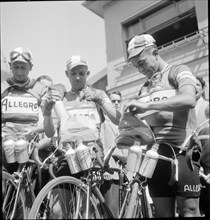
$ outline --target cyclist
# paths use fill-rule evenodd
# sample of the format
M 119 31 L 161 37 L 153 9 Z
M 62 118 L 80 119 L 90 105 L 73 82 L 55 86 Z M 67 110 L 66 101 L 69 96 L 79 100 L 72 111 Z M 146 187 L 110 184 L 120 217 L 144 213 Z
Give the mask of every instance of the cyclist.
M 89 69 L 88 62 L 79 55 L 73 55 L 70 60 L 67 61 L 66 68 L 67 68 L 65 72 L 68 78 L 71 85 L 71 90 L 66 93 L 63 99 L 63 102 L 69 115 L 79 116 L 83 115 L 90 114 L 94 115 L 94 117 L 90 116 L 95 119 L 95 123 L 97 128 L 98 138 L 97 143 L 101 151 L 102 156 L 103 152 L 102 144 L 100 138 L 100 132 L 101 124 L 104 120 L 104 111 L 113 123 L 118 124 L 121 114 L 120 112 L 115 110 L 112 106 L 112 104 L 109 98 L 104 91 L 92 88 L 91 86 L 87 84 L 86 80 L 90 73 Z M 63 160 L 58 171 L 58 176 L 69 175 L 70 171 L 66 160 Z M 62 128 L 61 124 L 61 133 L 65 132 Z M 62 134 L 61 134 L 61 143 L 63 139 Z
M 74 145 L 70 138 L 68 141 L 69 135 L 68 131 L 70 125 L 72 127 L 74 119 L 79 121 L 76 121 L 76 125 L 83 123 L 85 124 L 85 127 L 96 127 L 95 133 L 96 131 L 95 137 L 98 137 L 96 143 L 96 147 L 100 152 L 102 158 L 104 156 L 102 143 L 100 137 L 100 133 L 101 125 L 104 120 L 104 111 L 106 114 L 114 124 L 118 124 L 121 116 L 121 113 L 112 107 L 112 104 L 109 98 L 104 91 L 92 88 L 91 86 L 87 84 L 87 78 L 90 74 L 88 62 L 83 58 L 79 55 L 73 55 L 70 60 L 67 61 L 66 66 L 66 75 L 69 80 L 72 89 L 64 94 L 63 102 L 70 117 L 68 119 L 65 123 L 61 122 L 60 131 L 60 146 L 64 151 L 68 150 L 68 145 L 64 144 L 67 142 Z M 66 159 L 61 159 L 56 175 L 57 176 L 68 176 L 70 175 L 78 178 L 82 176 L 83 172 L 72 174 L 71 173 Z M 58 218 L 62 218 L 62 212 L 68 211 L 62 209 L 63 205 L 59 202 L 54 204 L 53 210 L 53 214 Z M 89 125 L 89 121 L 84 121 L 87 115 L 91 121 Z M 88 145 L 88 141 L 83 140 L 84 145 Z M 64 194 L 67 195 L 68 191 L 65 191 Z M 66 196 L 67 200 L 71 197 Z M 60 197 L 62 195 L 62 191 L 57 193 L 61 193 Z M 68 204 L 68 200 L 64 202 Z
M 188 136 L 196 127 L 195 104 L 196 106 L 196 81 L 195 77 L 186 65 L 180 65 L 174 66 L 169 64 L 162 59 L 157 48 L 155 39 L 149 33 L 133 37 L 129 43 L 128 48 L 129 60 L 138 70 L 141 73 L 147 77 L 147 82 L 143 85 L 139 94 L 141 95 L 125 104 L 123 108 L 125 111 L 129 110 L 145 119 L 152 129 L 155 135 L 157 141 L 166 142 L 170 144 L 174 151 L 178 154 L 181 145 Z M 194 170 L 188 168 L 186 156 L 187 152 L 183 151 L 178 157 L 179 167 L 178 180 L 171 184 L 169 184 L 171 173 L 171 167 L 167 161 L 159 160 L 152 178 L 148 180 L 149 193 L 153 200 L 157 217 L 175 217 L 175 202 L 176 200 L 181 217 L 200 216 L 199 209 L 200 186 L 199 171 L 199 166 L 192 160 Z M 166 156 L 173 155 L 172 150 L 168 145 L 161 143 L 158 152 Z
M 101 188 L 101 191 L 113 215 L 117 218 L 117 217 L 119 213 L 119 176 L 117 172 L 115 172 L 112 175 L 106 172 L 104 174 L 104 183 Z M 105 120 L 103 124 L 102 123 L 101 135 L 104 148 L 104 152 L 107 153 L 109 149 L 114 143 L 115 139 L 119 133 L 118 126 L 112 123 L 110 119 L 105 115 Z M 116 148 L 112 155 L 115 157 L 111 157 L 109 163 L 110 167 L 117 168 L 122 168 L 122 164 L 126 162 L 128 151 L 127 149 L 120 149 Z M 121 110 L 122 96 L 120 91 L 113 91 L 113 92 L 109 94 L 110 99 L 114 108 L 118 110 Z
M 35 133 L 39 132 L 39 129 L 37 125 L 39 118 L 39 113 L 38 106 L 42 106 L 42 110 L 44 118 L 43 124 L 45 133 L 48 137 L 52 137 L 55 131 L 52 119 L 51 114 L 52 109 L 60 98 L 59 94 L 55 89 L 47 93 L 47 87 L 38 82 L 34 79 L 29 78 L 29 73 L 32 69 L 33 65 L 32 60 L 32 54 L 30 50 L 19 47 L 13 50 L 10 54 L 10 61 L 9 63 L 12 74 L 12 77 L 1 83 L 1 99 L 2 121 L 2 145 L 3 147 L 6 140 L 12 140 L 17 141 L 20 137 L 25 136 L 29 140 L 33 137 Z M 18 162 L 11 163 L 7 163 L 4 152 L 2 156 L 3 163 L 2 161 L 3 166 L 8 172 L 12 173 L 17 170 L 18 166 Z M 45 99 L 42 98 L 45 96 Z M 58 113 L 60 112 L 58 109 Z
M 210 206 L 209 208 L 210 200 L 210 145 L 209 140 L 202 140 L 202 147 L 200 163 L 204 173 L 207 177 L 206 182 L 205 180 L 201 178 L 201 183 L 204 187 L 201 188 L 201 192 L 200 203 L 201 214 L 205 214 L 206 218 L 210 216 Z M 207 119 L 207 116 L 209 118 L 205 112 L 209 111 L 209 101 L 203 98 L 206 85 L 206 84 L 202 77 L 197 75 L 196 80 L 196 85 L 197 89 L 196 96 L 196 101 L 197 101 L 195 109 L 197 118 L 197 124 L 198 126 L 202 123 Z M 204 125 L 200 131 L 199 134 L 204 135 L 209 135 L 209 124 L 204 124 Z

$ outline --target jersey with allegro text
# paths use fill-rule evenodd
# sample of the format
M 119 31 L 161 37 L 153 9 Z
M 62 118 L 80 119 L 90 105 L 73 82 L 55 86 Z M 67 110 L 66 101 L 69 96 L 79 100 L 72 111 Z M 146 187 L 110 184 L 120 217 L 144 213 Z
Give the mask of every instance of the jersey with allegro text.
M 7 95 L 1 99 L 1 100 L 2 119 L 4 123 L 10 122 L 8 123 L 19 124 L 20 124 L 26 127 L 28 126 L 26 125 L 37 125 L 39 118 L 39 103 L 37 97 L 36 97 L 29 93 L 20 89 L 14 87 L 10 89 Z M 45 95 L 47 90 L 45 88 L 41 83 L 37 83 L 40 85 L 34 86 L 34 91 L 40 98 L 44 96 Z

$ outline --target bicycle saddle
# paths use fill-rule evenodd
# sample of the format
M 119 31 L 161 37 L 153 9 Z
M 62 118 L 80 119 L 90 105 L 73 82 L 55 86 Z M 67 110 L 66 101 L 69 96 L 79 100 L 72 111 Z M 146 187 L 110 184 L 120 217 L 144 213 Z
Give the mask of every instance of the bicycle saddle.
M 125 145 L 129 147 L 133 145 L 134 143 L 134 141 L 138 141 L 142 144 L 140 145 L 147 145 L 152 144 L 155 140 L 154 134 L 149 126 L 139 118 L 137 116 L 130 112 L 125 112 L 118 126 L 119 130 L 119 134 L 116 140 L 117 145 L 120 147 L 120 145 L 125 146 Z

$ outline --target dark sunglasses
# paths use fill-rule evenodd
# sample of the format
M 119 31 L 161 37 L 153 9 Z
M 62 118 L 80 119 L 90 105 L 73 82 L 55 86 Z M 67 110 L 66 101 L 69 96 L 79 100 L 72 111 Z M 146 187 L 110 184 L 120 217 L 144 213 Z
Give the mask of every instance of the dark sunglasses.
M 28 52 L 24 52 L 20 53 L 22 52 L 12 51 L 10 54 L 10 58 L 11 60 L 15 60 L 17 57 L 22 56 L 26 61 L 31 62 L 32 58 L 31 54 Z
M 112 103 L 118 102 L 119 103 L 122 101 L 120 100 L 111 100 Z

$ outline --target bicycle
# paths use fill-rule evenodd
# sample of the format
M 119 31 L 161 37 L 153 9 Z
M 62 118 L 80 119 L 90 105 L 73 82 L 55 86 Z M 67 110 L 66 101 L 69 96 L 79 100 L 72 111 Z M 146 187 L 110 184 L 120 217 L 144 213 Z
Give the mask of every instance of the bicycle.
M 17 171 L 11 174 L 6 171 L 2 171 L 2 211 L 4 219 L 26 219 L 28 215 L 30 209 L 35 199 L 35 186 L 38 186 L 39 189 L 41 189 L 41 179 L 40 168 L 43 165 L 39 158 L 38 153 L 37 145 L 38 137 L 37 133 L 29 143 L 28 148 L 28 152 L 29 158 L 27 162 L 19 164 Z M 44 168 L 46 169 L 46 165 Z
M 130 183 L 125 174 L 124 170 L 109 167 L 108 165 L 110 157 L 117 145 L 113 145 L 115 146 L 110 148 L 110 149 L 105 157 L 105 162 L 104 164 L 99 154 L 98 155 L 96 151 L 96 157 L 101 167 L 94 167 L 86 171 L 80 180 L 73 177 L 66 176 L 57 178 L 51 181 L 41 190 L 34 203 L 31 209 L 29 216 L 30 219 L 40 219 L 48 217 L 51 218 L 53 217 L 53 206 L 48 204 L 55 204 L 51 200 L 55 190 L 60 191 L 60 195 L 60 202 L 65 210 L 71 209 L 71 213 L 65 213 L 69 217 L 78 218 L 99 218 L 103 217 L 114 218 L 114 217 L 108 206 L 105 201 L 104 197 L 100 191 L 100 185 L 103 181 L 103 172 L 113 173 L 114 171 L 118 172 L 120 181 L 120 196 L 119 200 L 120 210 L 120 217 L 125 217 L 127 212 L 126 211 L 130 196 L 131 190 L 133 186 L 138 180 L 138 176 L 134 176 L 134 177 Z M 146 199 L 146 193 L 145 188 L 142 184 L 138 198 L 144 198 L 138 201 L 140 205 L 142 201 Z M 69 196 L 71 200 L 68 205 L 63 201 L 67 199 L 64 197 L 65 193 L 61 191 L 65 188 L 69 189 Z M 146 211 L 149 212 L 148 209 L 142 209 L 141 212 L 145 212 L 140 216 L 150 216 L 152 213 L 146 215 Z M 121 196 L 123 191 L 125 193 L 125 197 Z M 69 184 L 68 187 L 65 187 L 64 184 Z M 67 217 L 67 216 L 62 216 L 63 218 Z M 58 196 L 55 198 L 58 199 Z M 137 213 L 140 214 L 140 211 Z
M 55 195 L 53 190 L 60 190 L 60 196 L 55 197 L 57 202 L 60 198 L 60 203 L 62 204 L 64 212 L 62 214 L 64 218 L 78 218 L 82 219 L 95 218 L 114 218 L 114 217 L 107 204 L 100 190 L 100 185 L 103 181 L 103 172 L 113 173 L 114 169 L 108 166 L 109 159 L 117 146 L 127 140 L 126 144 L 128 145 L 129 140 L 141 140 L 142 144 L 155 142 L 156 146 L 160 144 L 155 141 L 152 131 L 144 124 L 140 127 L 145 130 L 137 131 L 135 126 L 131 127 L 135 130 L 128 129 L 127 133 L 123 131 L 121 137 L 117 139 L 115 144 L 111 147 L 104 159 L 104 164 L 98 154 L 96 152 L 96 157 L 101 167 L 94 167 L 86 171 L 82 178 L 78 179 L 68 176 L 59 177 L 51 181 L 41 190 L 34 203 L 31 209 L 29 216 L 30 219 L 38 219 L 53 218 L 53 205 L 52 195 Z M 145 177 L 136 172 L 130 180 L 126 179 L 123 183 L 121 178 L 121 188 L 125 195 L 124 197 L 121 193 L 120 212 L 118 218 L 150 218 L 155 216 L 148 201 L 145 188 L 147 184 L 147 177 Z M 178 162 L 174 151 L 174 158 L 169 158 L 158 154 L 159 159 L 165 160 L 171 163 L 172 172 L 171 181 L 178 181 Z M 64 184 L 68 184 L 69 195 L 71 200 L 64 197 L 65 193 L 61 191 L 67 188 Z M 181 149 L 185 148 L 190 138 L 188 138 L 183 144 Z M 126 176 L 125 172 L 122 170 L 118 170 L 120 174 Z M 145 157 L 146 150 L 142 153 Z M 191 137 L 197 132 L 193 132 Z M 68 205 L 66 201 L 69 201 Z

